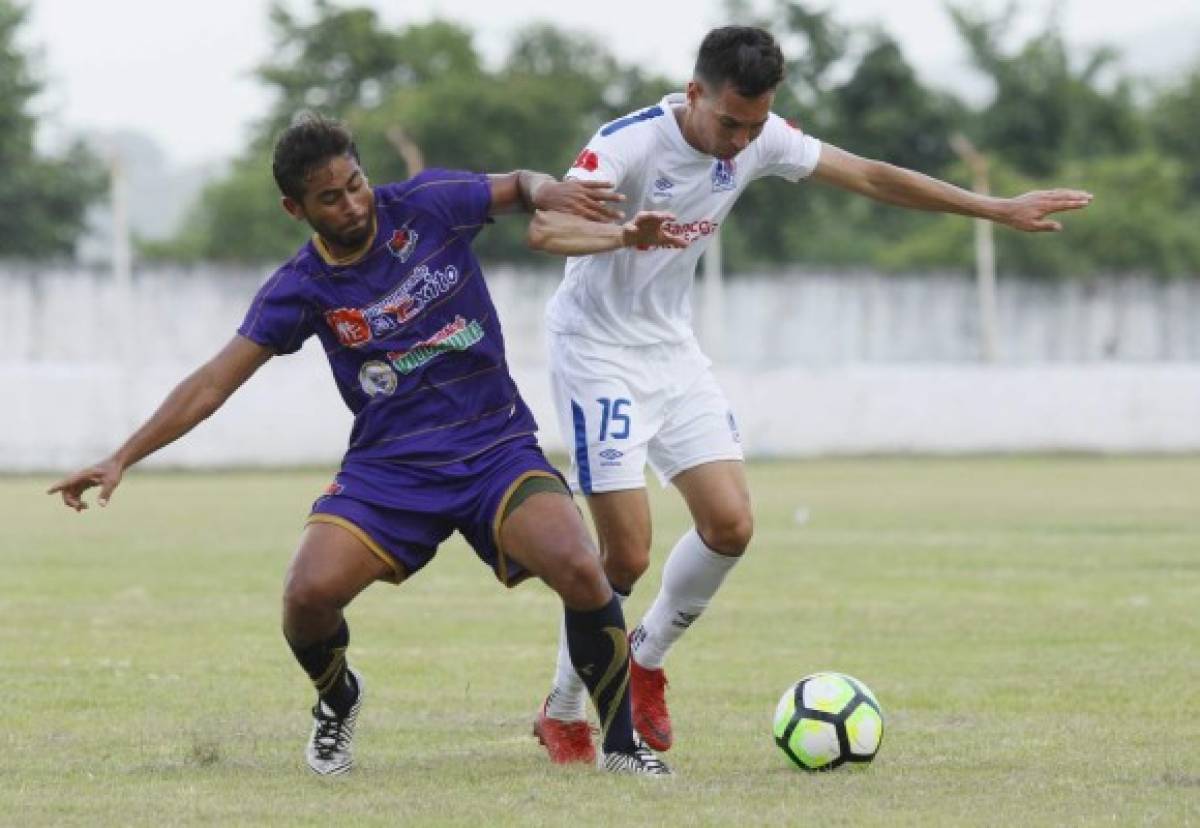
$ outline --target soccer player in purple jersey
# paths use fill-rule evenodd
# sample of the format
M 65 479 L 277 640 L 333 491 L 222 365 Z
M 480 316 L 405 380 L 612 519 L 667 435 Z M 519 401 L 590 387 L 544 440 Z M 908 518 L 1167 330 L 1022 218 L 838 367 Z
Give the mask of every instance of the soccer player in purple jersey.
M 339 392 L 355 417 L 344 461 L 333 483 L 315 502 L 287 575 L 283 594 L 283 634 L 318 692 L 306 761 L 316 774 L 341 774 L 352 768 L 352 738 L 364 694 L 363 677 L 346 661 L 350 635 L 342 610 L 374 581 L 401 582 L 424 567 L 447 537 L 457 529 L 506 587 L 537 575 L 561 596 L 573 658 L 591 693 L 604 731 L 604 767 L 610 771 L 655 774 L 670 773 L 633 733 L 628 692 L 628 649 L 624 617 L 561 475 L 544 458 L 534 437 L 536 424 L 507 370 L 501 327 L 470 242 L 493 215 L 518 210 L 566 211 L 592 220 L 613 218 L 616 196 L 604 184 L 556 181 L 544 174 L 521 171 L 495 176 L 433 169 L 402 183 L 370 187 L 348 130 L 341 123 L 306 113 L 281 134 L 274 148 L 273 171 L 287 213 L 310 224 L 316 235 L 262 285 L 236 334 L 216 356 L 181 382 L 152 416 L 109 458 L 64 478 L 49 490 L 78 512 L 88 507 L 81 494 L 98 485 L 100 505 L 106 505 L 128 467 L 183 435 L 214 412 L 273 355 L 294 353 L 314 334 L 326 352 Z M 622 226 L 590 220 L 561 240 L 562 248 L 683 243 L 663 227 L 669 213 L 644 212 Z

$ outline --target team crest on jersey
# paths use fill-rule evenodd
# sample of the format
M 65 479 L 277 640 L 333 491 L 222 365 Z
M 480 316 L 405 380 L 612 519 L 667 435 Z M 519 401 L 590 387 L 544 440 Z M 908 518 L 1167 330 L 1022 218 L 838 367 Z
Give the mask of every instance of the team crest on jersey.
M 336 481 L 330 483 L 323 491 L 320 497 L 326 497 L 340 495 L 344 490 L 344 486 Z
M 418 233 L 406 227 L 394 230 L 391 238 L 387 244 L 389 251 L 402 262 L 407 262 L 418 240 Z
M 730 191 L 736 188 L 736 165 L 734 159 L 717 159 L 714 164 L 712 175 L 712 192 Z
M 364 363 L 360 369 L 358 377 L 362 389 L 370 398 L 379 395 L 389 396 L 395 392 L 398 384 L 398 377 L 390 364 L 381 361 L 373 360 Z
M 340 344 L 346 347 L 357 347 L 370 341 L 372 337 L 372 332 L 362 310 L 350 308 L 341 308 L 325 312 L 325 320 L 337 337 Z
M 599 157 L 597 153 L 590 149 L 586 148 L 580 152 L 572 165 L 572 169 L 581 169 L 588 172 L 595 172 L 599 166 Z

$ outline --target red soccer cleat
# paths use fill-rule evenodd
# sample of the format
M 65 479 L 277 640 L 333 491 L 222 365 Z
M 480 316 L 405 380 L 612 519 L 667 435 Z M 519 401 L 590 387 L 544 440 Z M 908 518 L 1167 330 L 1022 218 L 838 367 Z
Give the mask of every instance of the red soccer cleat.
M 665 692 L 668 682 L 663 669 L 650 669 L 642 667 L 631 656 L 630 661 L 630 676 L 632 715 L 634 728 L 641 736 L 647 745 L 657 751 L 666 751 L 670 749 L 673 737 L 670 716 L 665 699 Z
M 591 736 L 591 728 L 587 721 L 564 721 L 546 716 L 545 703 L 536 716 L 533 727 L 533 733 L 541 744 L 546 748 L 552 762 L 556 764 L 585 763 L 596 764 L 596 755 Z

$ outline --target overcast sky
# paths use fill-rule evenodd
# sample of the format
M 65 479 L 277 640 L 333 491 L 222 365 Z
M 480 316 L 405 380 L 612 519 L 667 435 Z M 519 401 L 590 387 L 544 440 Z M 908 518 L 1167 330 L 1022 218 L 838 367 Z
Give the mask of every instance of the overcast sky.
M 23 37 L 25 45 L 41 49 L 40 68 L 50 87 L 39 103 L 56 133 L 133 128 L 158 140 L 170 161 L 180 165 L 234 156 L 250 122 L 270 104 L 268 93 L 251 77 L 251 70 L 268 55 L 267 0 L 208 0 L 184 3 L 167 0 L 32 0 L 30 20 Z M 489 60 L 499 60 L 512 32 L 530 20 L 541 19 L 601 37 L 619 58 L 685 81 L 699 41 L 711 26 L 727 23 L 720 0 L 694 0 L 690 3 L 613 0 L 592 3 L 533 0 L 348 0 L 341 5 L 371 5 L 391 25 L 428 21 L 435 15 L 460 22 L 477 33 L 477 45 Z M 1129 68 L 1138 73 L 1160 73 L 1192 52 L 1200 60 L 1200 0 L 1023 0 L 1024 31 L 1039 27 L 1050 7 L 1059 6 L 1064 31 L 1071 44 L 1112 43 L 1127 49 Z M 836 7 L 837 19 L 847 22 L 877 22 L 898 38 L 910 59 L 926 77 L 946 77 L 966 70 L 962 52 L 940 0 L 843 0 L 819 5 Z M 290 0 L 292 11 L 307 12 L 308 0 Z M 984 9 L 1000 8 L 1003 0 L 976 0 Z

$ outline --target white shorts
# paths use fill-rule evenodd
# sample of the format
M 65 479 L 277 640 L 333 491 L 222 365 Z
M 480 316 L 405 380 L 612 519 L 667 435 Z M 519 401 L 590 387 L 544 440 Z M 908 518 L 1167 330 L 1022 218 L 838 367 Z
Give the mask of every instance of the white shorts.
M 711 363 L 694 340 L 684 343 L 626 347 L 596 342 L 579 336 L 550 333 L 548 337 L 552 393 L 562 436 L 571 456 L 570 482 L 574 490 L 586 494 L 644 488 L 647 461 L 663 485 L 683 471 L 711 461 L 743 459 L 740 437 L 730 405 L 710 370 Z

